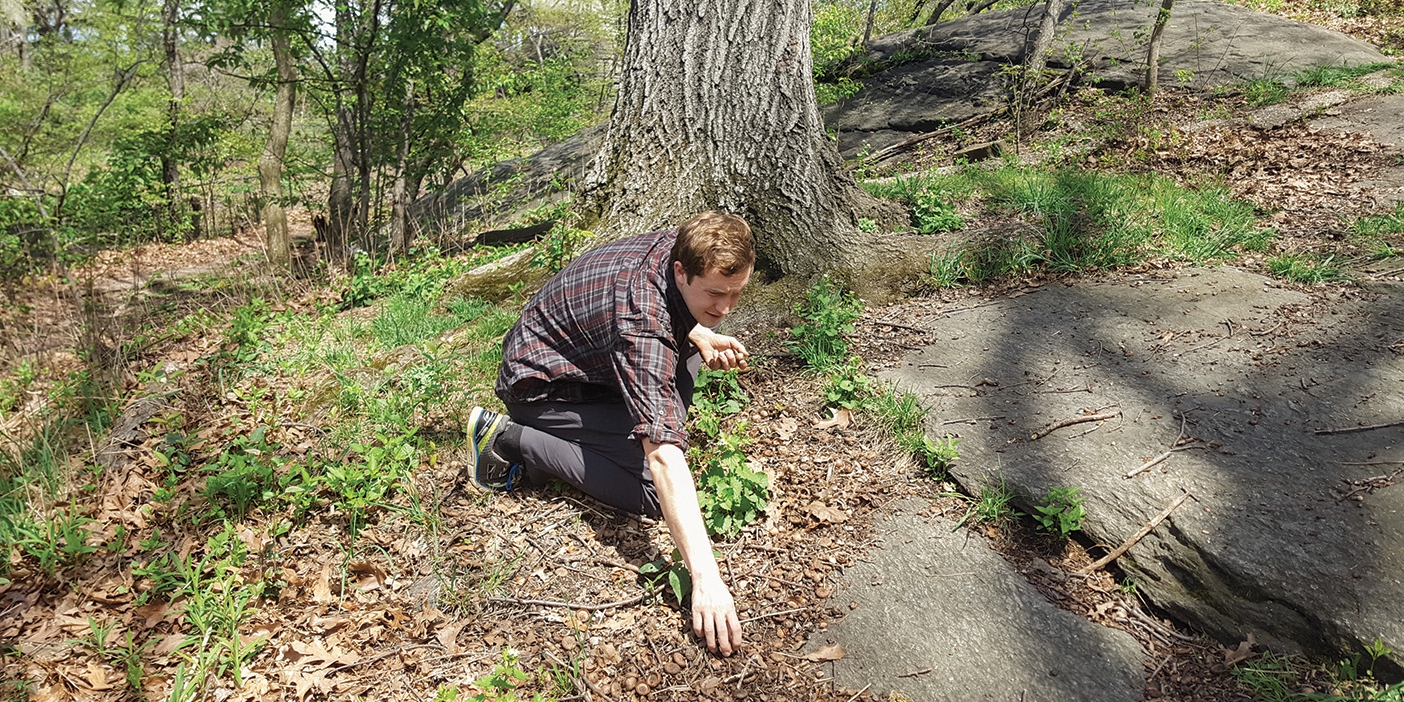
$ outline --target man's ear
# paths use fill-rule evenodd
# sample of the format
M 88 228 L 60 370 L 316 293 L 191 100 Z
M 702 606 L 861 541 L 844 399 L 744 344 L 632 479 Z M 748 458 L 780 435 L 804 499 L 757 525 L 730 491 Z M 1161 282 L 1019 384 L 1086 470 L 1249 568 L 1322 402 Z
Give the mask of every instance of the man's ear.
M 681 261 L 673 261 L 673 268 L 674 274 L 680 285 L 685 282 L 690 283 L 690 276 L 688 276 Z

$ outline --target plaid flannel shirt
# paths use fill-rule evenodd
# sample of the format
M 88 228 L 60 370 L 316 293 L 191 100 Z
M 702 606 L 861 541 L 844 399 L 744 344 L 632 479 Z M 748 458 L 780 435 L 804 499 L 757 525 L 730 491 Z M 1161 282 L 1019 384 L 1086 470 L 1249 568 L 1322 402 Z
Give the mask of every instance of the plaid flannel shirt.
M 688 447 L 685 425 L 695 383 L 685 367 L 692 350 L 688 335 L 697 322 L 688 310 L 671 271 L 670 254 L 677 233 L 668 230 L 635 236 L 592 249 L 566 267 L 535 295 L 503 342 L 504 358 L 495 388 L 497 395 L 506 403 L 623 401 L 635 420 L 631 437 Z

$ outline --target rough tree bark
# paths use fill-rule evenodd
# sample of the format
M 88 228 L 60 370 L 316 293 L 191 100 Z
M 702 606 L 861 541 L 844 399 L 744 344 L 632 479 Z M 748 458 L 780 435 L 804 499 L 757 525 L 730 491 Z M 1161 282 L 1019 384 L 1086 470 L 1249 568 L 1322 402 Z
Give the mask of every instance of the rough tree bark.
M 276 1 L 269 16 L 272 29 L 271 45 L 278 76 L 273 117 L 268 140 L 258 166 L 263 204 L 262 215 L 266 229 L 265 244 L 270 263 L 277 267 L 286 269 L 291 267 L 291 245 L 286 216 L 282 203 L 281 177 L 292 123 L 297 75 L 288 34 L 285 28 L 288 20 L 286 4 Z
M 181 107 L 184 97 L 184 75 L 179 53 L 179 27 L 180 0 L 164 0 L 162 11 L 162 39 L 165 65 L 171 96 L 167 106 L 167 115 L 170 133 L 170 140 L 161 158 L 163 184 L 167 201 L 167 218 L 172 226 L 178 226 L 182 218 L 179 163 L 171 152 L 179 125 Z
M 859 218 L 873 218 L 881 227 L 906 226 L 905 216 L 897 206 L 868 196 L 845 170 L 835 144 L 825 134 L 814 95 L 809 31 L 812 19 L 809 0 L 731 0 L 697 3 L 686 0 L 633 0 L 621 82 L 609 129 L 585 186 L 586 203 L 598 218 L 593 229 L 605 240 L 674 225 L 696 212 L 715 208 L 745 216 L 756 232 L 760 267 L 774 274 L 806 276 L 827 272 L 846 278 L 859 288 L 892 287 L 878 282 L 880 268 L 896 274 L 889 256 L 892 249 L 912 250 L 885 237 L 884 245 L 873 245 L 858 229 Z
M 408 251 L 413 241 L 413 232 L 408 217 L 408 209 L 410 202 L 408 167 L 414 99 L 414 79 L 405 79 L 405 106 L 401 121 L 399 139 L 396 175 L 392 189 L 392 209 L 390 227 L 390 247 L 393 254 L 399 255 Z
M 1029 79 L 1037 82 L 1046 65 L 1047 55 L 1052 45 L 1056 32 L 1056 28 L 1065 0 L 1046 0 L 1037 37 L 1027 62 Z
M 1146 74 L 1143 83 L 1144 92 L 1154 95 L 1158 87 L 1158 68 L 1160 51 L 1164 28 L 1169 21 L 1175 0 L 1162 0 L 1162 4 L 1159 10 L 1149 43 Z

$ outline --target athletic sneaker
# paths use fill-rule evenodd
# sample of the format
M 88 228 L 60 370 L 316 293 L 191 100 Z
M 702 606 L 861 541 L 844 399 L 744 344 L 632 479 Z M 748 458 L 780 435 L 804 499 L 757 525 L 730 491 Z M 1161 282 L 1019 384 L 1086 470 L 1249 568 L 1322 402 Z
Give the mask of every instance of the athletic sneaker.
M 470 439 L 471 457 L 474 468 L 474 481 L 483 488 L 500 491 L 508 491 L 516 487 L 520 481 L 522 466 L 518 463 L 510 463 L 499 455 L 493 448 L 494 442 L 511 420 L 481 407 L 474 407 L 469 416 L 467 434 Z

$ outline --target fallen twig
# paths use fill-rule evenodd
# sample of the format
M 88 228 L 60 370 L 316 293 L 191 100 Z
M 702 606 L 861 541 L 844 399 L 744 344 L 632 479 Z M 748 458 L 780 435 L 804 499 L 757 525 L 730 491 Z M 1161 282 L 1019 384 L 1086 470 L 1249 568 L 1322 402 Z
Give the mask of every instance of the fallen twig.
M 961 423 L 970 423 L 972 424 L 978 421 L 991 420 L 1005 419 L 1006 417 L 1002 415 L 997 416 L 970 417 L 943 421 L 941 424 L 946 425 Z
M 1031 440 L 1037 440 L 1058 429 L 1082 423 L 1107 420 L 1122 415 L 1119 409 L 1114 411 L 1080 416 L 1068 419 L 1061 420 L 1050 425 L 1044 429 L 1031 435 Z
M 871 683 L 860 690 L 847 700 L 847 702 L 853 702 L 859 698 L 862 695 L 871 687 Z
M 1404 426 L 1404 421 L 1397 421 L 1397 422 L 1333 429 L 1324 429 L 1315 431 L 1315 435 L 1324 435 L 1350 433 L 1400 426 Z
M 642 601 L 647 597 L 649 593 L 642 593 L 636 596 L 615 602 L 595 605 L 572 603 L 562 601 L 523 599 L 504 597 L 491 597 L 487 598 L 489 602 L 530 606 L 552 606 L 579 610 L 598 611 L 616 608 L 636 604 Z
M 1164 461 L 1172 454 L 1179 451 L 1191 449 L 1202 449 L 1207 447 L 1201 444 L 1193 444 L 1191 445 L 1172 448 L 1155 457 L 1138 467 L 1125 474 L 1123 478 L 1128 479 L 1146 471 Z
M 1078 574 L 1088 574 L 1105 566 L 1123 554 L 1152 531 L 1165 519 L 1182 504 L 1191 497 L 1191 493 L 1185 493 L 1172 502 L 1167 508 L 1157 515 L 1153 519 L 1114 550 L 1088 566 L 1078 570 Z
M 803 611 L 811 608 L 809 607 L 802 607 L 799 608 L 775 612 L 760 615 L 740 620 L 740 623 L 746 623 L 763 619 L 791 614 Z
M 919 328 L 919 327 L 884 321 L 873 320 L 873 323 L 878 325 L 896 329 L 900 329 L 913 331 L 925 334 L 933 334 L 934 330 Z
M 926 668 L 898 675 L 899 678 L 915 677 L 932 672 L 933 668 Z

